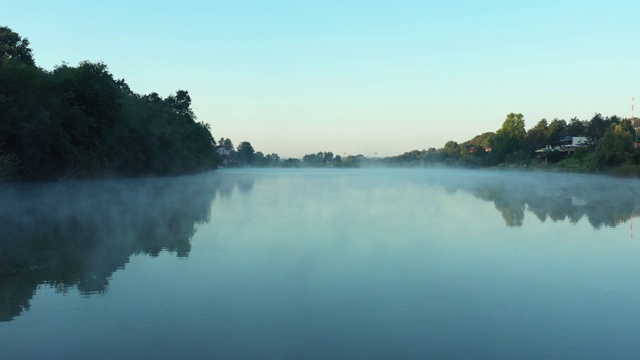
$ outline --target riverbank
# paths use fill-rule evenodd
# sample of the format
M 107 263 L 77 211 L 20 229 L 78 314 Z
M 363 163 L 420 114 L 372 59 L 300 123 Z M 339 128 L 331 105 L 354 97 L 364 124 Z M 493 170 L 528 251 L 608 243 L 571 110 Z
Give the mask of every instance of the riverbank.
M 491 168 L 502 169 L 526 169 L 534 171 L 539 171 L 565 173 L 574 173 L 596 175 L 602 175 L 625 178 L 640 178 L 640 166 L 632 164 L 623 164 L 613 167 L 609 167 L 597 168 L 592 165 L 593 163 L 591 157 L 579 158 L 575 158 L 571 157 L 555 163 L 550 163 L 544 161 L 540 162 L 533 160 L 526 164 L 500 164 Z

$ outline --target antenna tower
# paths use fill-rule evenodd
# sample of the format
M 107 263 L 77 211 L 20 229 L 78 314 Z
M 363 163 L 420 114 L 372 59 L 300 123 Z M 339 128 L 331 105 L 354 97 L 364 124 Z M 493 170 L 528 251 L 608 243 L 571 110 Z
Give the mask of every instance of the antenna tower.
M 637 150 L 638 144 L 638 135 L 636 126 L 635 122 L 634 111 L 634 97 L 632 94 L 631 103 L 631 119 L 635 137 L 634 138 L 634 148 L 636 148 Z
M 634 97 L 632 94 L 631 103 L 631 119 L 635 137 L 634 138 L 634 148 L 637 149 L 638 147 L 638 140 L 637 131 L 635 123 L 634 110 Z M 630 240 L 633 240 L 633 214 L 634 216 L 633 212 L 632 215 L 630 219 Z

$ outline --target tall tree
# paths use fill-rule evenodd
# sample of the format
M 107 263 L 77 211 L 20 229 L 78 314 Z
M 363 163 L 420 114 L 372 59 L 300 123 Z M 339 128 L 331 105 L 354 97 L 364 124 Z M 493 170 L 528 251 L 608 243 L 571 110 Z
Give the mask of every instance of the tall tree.
M 331 163 L 333 161 L 334 157 L 333 153 L 331 152 L 324 152 L 323 155 L 323 159 L 322 157 L 323 164 Z
M 597 147 L 593 157 L 594 167 L 599 168 L 606 166 L 617 166 L 631 162 L 634 154 L 633 142 L 632 141 L 633 137 L 630 131 L 623 126 L 623 125 L 612 123 L 606 130 Z
M 4 59 L 16 61 L 29 65 L 34 66 L 35 62 L 32 55 L 32 51 L 29 47 L 29 42 L 28 38 L 21 38 L 19 34 L 11 30 L 9 27 L 4 26 L 0 28 L 0 59 L 4 60 Z
M 589 122 L 586 128 L 586 134 L 589 139 L 592 143 L 597 145 L 604 134 L 608 126 L 605 120 L 601 114 L 597 112 L 592 118 Z
M 567 125 L 565 120 L 555 118 L 549 125 L 547 130 L 545 133 L 545 143 L 554 146 L 559 145 L 562 138 L 562 135 Z
M 222 147 L 227 150 L 230 151 L 234 150 L 234 147 L 232 142 L 231 139 L 222 137 L 223 138 L 220 138 L 218 142 L 218 146 Z
M 570 121 L 562 135 L 565 136 L 584 136 L 586 132 L 586 127 L 584 122 L 575 117 L 570 120 Z
M 241 142 L 237 149 L 237 154 L 239 159 L 243 164 L 250 165 L 252 164 L 255 156 L 255 152 L 250 142 L 246 141 L 242 142 Z
M 492 143 L 492 156 L 494 156 L 496 161 L 503 162 L 506 156 L 522 149 L 522 147 L 526 134 L 524 116 L 520 113 L 510 113 L 507 116 L 501 128 L 497 131 Z
M 545 134 L 548 129 L 548 125 L 547 120 L 543 118 L 532 128 L 528 130 L 524 141 L 526 149 L 531 152 L 535 150 L 544 146 L 548 145 L 545 141 Z
M 175 95 L 171 95 L 166 98 L 165 101 L 173 111 L 180 115 L 188 118 L 195 121 L 195 116 L 191 108 L 191 98 L 188 91 L 182 90 L 178 90 Z
M 449 158 L 454 159 L 458 159 L 461 155 L 461 149 L 460 145 L 456 142 L 452 140 L 450 140 L 444 145 L 443 149 L 443 153 Z

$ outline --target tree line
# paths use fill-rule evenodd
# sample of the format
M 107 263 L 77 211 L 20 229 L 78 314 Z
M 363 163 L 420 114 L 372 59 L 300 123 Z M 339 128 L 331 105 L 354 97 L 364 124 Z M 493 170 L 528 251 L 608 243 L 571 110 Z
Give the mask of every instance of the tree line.
M 76 67 L 64 63 L 49 71 L 36 66 L 28 41 L 7 27 L 0 27 L 0 180 L 27 181 L 56 180 L 74 177 L 168 175 L 198 172 L 216 168 L 220 161 L 208 124 L 198 122 L 191 108 L 191 99 L 187 91 L 181 90 L 163 98 L 156 93 L 143 95 L 133 92 L 123 79 L 115 79 L 104 63 L 82 62 Z
M 530 166 L 553 164 L 567 159 L 567 153 L 557 149 L 567 137 L 586 137 L 589 143 L 583 147 L 572 149 L 572 159 L 580 164 L 582 171 L 614 171 L 625 175 L 640 174 L 640 152 L 635 149 L 636 131 L 632 119 L 618 117 L 614 115 L 605 117 L 598 113 L 588 120 L 581 120 L 575 117 L 568 121 L 556 118 L 551 121 L 542 119 L 534 126 L 527 130 L 525 126 L 524 116 L 519 113 L 510 113 L 506 117 L 500 129 L 494 132 L 484 132 L 461 144 L 450 139 L 441 149 L 431 148 L 424 150 L 414 150 L 395 156 L 379 158 L 368 158 L 362 155 L 339 156 L 328 150 L 307 154 L 300 159 L 291 159 L 283 160 L 276 154 L 265 155 L 260 152 L 255 152 L 246 141 L 238 148 L 237 159 L 232 164 L 239 166 L 248 165 L 262 167 L 332 167 L 337 168 L 371 166 L 419 166 L 440 165 L 476 168 L 511 165 Z M 250 147 L 252 155 L 240 155 L 240 147 L 244 151 Z M 536 150 L 549 149 L 537 155 Z
M 7 27 L 0 27 L 0 181 L 44 181 L 112 176 L 132 177 L 194 173 L 226 166 L 284 167 L 325 166 L 356 167 L 365 158 L 361 155 L 342 158 L 329 152 L 305 155 L 302 160 L 294 158 L 282 159 L 276 153 L 266 154 L 255 150 L 249 141 L 243 141 L 235 148 L 231 139 L 222 137 L 216 143 L 208 124 L 198 121 L 191 107 L 191 98 L 188 91 L 180 90 L 164 98 L 154 92 L 145 95 L 135 93 L 123 79 L 117 79 L 110 73 L 106 64 L 85 61 L 74 67 L 64 63 L 49 71 L 36 66 L 29 41 Z
M 484 133 L 460 144 L 452 140 L 447 142 L 442 149 L 415 150 L 398 156 L 387 158 L 386 162 L 399 165 L 422 165 L 440 163 L 448 165 L 470 167 L 484 167 L 504 165 L 534 165 L 541 162 L 549 164 L 566 160 L 567 155 L 557 149 L 566 137 L 582 136 L 588 139 L 588 145 L 574 149 L 573 164 L 578 164 L 588 171 L 598 171 L 624 168 L 627 173 L 640 174 L 640 153 L 636 148 L 637 135 L 632 119 L 611 116 L 605 117 L 598 113 L 588 120 L 581 120 L 574 117 L 569 122 L 557 118 L 549 122 L 543 119 L 526 131 L 524 117 L 521 113 L 509 113 L 498 131 Z M 537 157 L 536 151 L 544 148 L 549 148 Z
M 312 167 L 328 167 L 349 168 L 358 167 L 371 160 L 361 155 L 350 155 L 343 157 L 339 155 L 334 156 L 333 152 L 327 152 L 323 151 L 304 155 L 302 159 L 294 158 L 283 159 L 277 153 L 265 154 L 260 151 L 255 151 L 250 142 L 246 141 L 241 142 L 235 149 L 231 139 L 223 137 L 219 139 L 217 148 L 222 159 L 222 166 L 231 167 L 242 167 L 246 166 L 261 167 L 276 167 L 289 168 Z
M 529 130 L 525 129 L 524 115 L 517 113 L 508 114 L 501 128 L 494 132 L 486 132 L 462 143 L 450 140 L 440 149 L 414 150 L 397 156 L 370 159 L 362 155 L 335 155 L 330 150 L 307 154 L 300 158 L 282 159 L 278 154 L 255 151 L 250 142 L 242 141 L 236 149 L 229 138 L 221 138 L 216 144 L 208 124 L 198 121 L 191 108 L 191 99 L 187 91 L 180 90 L 162 99 L 156 92 L 144 95 L 133 92 L 123 79 L 115 79 L 104 63 L 82 62 L 76 67 L 64 63 L 49 71 L 36 66 L 28 40 L 6 27 L 0 27 L 0 181 L 31 181 L 112 176 L 143 176 L 194 173 L 226 166 L 288 167 L 355 167 L 376 165 L 395 166 L 415 166 L 435 164 L 469 167 L 484 167 L 504 165 L 531 165 L 541 161 L 547 164 L 562 161 L 567 155 L 558 151 L 546 151 L 542 157 L 536 155 L 537 148 L 558 146 L 566 136 L 586 136 L 589 140 L 590 146 L 575 150 L 573 157 L 585 170 L 596 171 L 616 168 L 628 173 L 640 174 L 640 155 L 634 143 L 637 139 L 633 121 L 615 116 L 605 117 L 596 113 L 589 121 L 572 118 L 569 122 L 557 118 L 549 122 L 544 118 Z

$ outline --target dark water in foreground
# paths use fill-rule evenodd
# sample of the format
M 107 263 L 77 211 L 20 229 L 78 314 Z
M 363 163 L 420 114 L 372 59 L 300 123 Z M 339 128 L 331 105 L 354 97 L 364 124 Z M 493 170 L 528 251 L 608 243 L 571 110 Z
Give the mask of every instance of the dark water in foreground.
M 634 234 L 633 225 L 640 229 L 640 184 L 636 181 L 577 175 L 438 170 L 226 170 L 194 177 L 0 188 L 0 359 L 174 359 L 178 358 L 259 359 L 630 359 L 640 353 L 640 233 Z

